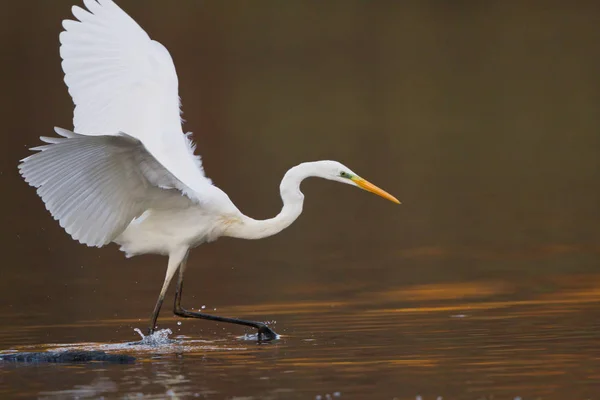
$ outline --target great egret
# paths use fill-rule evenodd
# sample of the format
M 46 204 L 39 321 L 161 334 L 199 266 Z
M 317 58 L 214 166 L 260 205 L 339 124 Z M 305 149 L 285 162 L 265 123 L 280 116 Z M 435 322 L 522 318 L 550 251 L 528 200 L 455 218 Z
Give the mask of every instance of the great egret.
M 47 209 L 73 239 L 89 246 L 101 247 L 112 242 L 119 244 L 128 257 L 147 253 L 169 255 L 166 276 L 150 320 L 149 333 L 153 332 L 166 291 L 175 273 L 179 270 L 174 311 L 177 316 L 199 318 L 244 325 L 258 329 L 258 339 L 272 340 L 278 335 L 263 323 L 188 311 L 181 307 L 183 278 L 190 249 L 223 236 L 248 239 L 266 238 L 285 229 L 301 214 L 304 197 L 299 187 L 304 178 L 318 177 L 356 186 L 398 203 L 396 198 L 362 178 L 341 163 L 333 161 L 305 162 L 288 170 L 279 186 L 284 207 L 276 217 L 265 220 L 256 220 L 241 213 L 228 196 L 205 176 L 200 158 L 194 155 L 194 146 L 188 135 L 183 133 L 176 71 L 168 50 L 150 37 L 136 22 L 111 0 L 83 0 L 87 10 L 74 5 L 72 12 L 77 20 L 64 20 L 60 40 L 60 52 L 66 84 L 75 105 L 73 131 L 54 128 L 59 137 L 40 137 L 47 144 L 31 149 L 39 152 L 22 159 L 18 169 L 26 182 L 36 188 Z

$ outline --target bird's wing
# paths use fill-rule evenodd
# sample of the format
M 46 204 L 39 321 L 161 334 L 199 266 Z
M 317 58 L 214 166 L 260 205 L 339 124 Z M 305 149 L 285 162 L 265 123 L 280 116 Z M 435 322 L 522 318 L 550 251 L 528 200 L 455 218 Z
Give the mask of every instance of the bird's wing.
M 22 160 L 19 166 L 20 173 L 30 185 L 37 188 L 37 192 L 52 215 L 73 238 L 89 246 L 102 246 L 114 240 L 134 219 L 142 214 L 146 209 L 159 206 L 173 208 L 185 208 L 194 203 L 175 188 L 179 184 L 178 180 L 151 155 L 137 139 L 126 136 L 84 136 L 57 127 L 56 131 L 61 137 L 41 137 L 48 144 L 32 149 L 38 152 Z
M 164 46 L 150 38 L 146 32 L 128 15 L 111 0 L 83 0 L 87 10 L 74 6 L 72 11 L 77 20 L 63 20 L 64 30 L 60 35 L 62 65 L 67 86 L 75 104 L 74 119 L 74 132 L 85 135 L 116 135 L 123 132 L 139 140 L 152 155 L 185 186 L 183 190 L 188 194 L 186 187 L 201 195 L 212 183 L 204 174 L 200 158 L 194 155 L 194 145 L 182 131 L 177 76 L 171 56 Z

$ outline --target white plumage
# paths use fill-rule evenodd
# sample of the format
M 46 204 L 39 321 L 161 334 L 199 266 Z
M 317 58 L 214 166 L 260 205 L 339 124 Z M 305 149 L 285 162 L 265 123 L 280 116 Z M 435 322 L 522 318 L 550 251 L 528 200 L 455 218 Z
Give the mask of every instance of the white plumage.
M 178 92 L 178 80 L 174 64 L 168 50 L 160 43 L 152 40 L 141 27 L 111 0 L 84 0 L 89 12 L 75 5 L 72 10 L 74 15 L 79 21 L 67 20 L 63 22 L 64 31 L 60 34 L 60 51 L 66 84 L 75 104 L 73 124 L 75 132 L 87 135 L 113 135 L 123 132 L 141 141 L 149 152 L 197 196 L 211 183 L 204 175 L 199 157 L 194 157 L 190 141 L 183 134 L 180 115 L 180 102 Z
M 189 312 L 180 306 L 184 272 L 188 251 L 201 243 L 214 240 L 221 236 L 256 239 L 273 235 L 290 225 L 301 214 L 304 197 L 299 188 L 302 179 L 315 176 L 357 186 L 396 202 L 397 199 L 361 178 L 346 167 L 336 161 L 320 161 L 300 164 L 287 172 L 280 186 L 283 208 L 276 217 L 261 221 L 243 215 L 225 193 L 218 188 L 205 176 L 200 157 L 194 155 L 194 146 L 182 129 L 177 76 L 172 58 L 166 48 L 150 38 L 140 26 L 111 0 L 83 0 L 87 10 L 74 5 L 72 12 L 76 19 L 63 21 L 64 30 L 60 35 L 60 51 L 66 84 L 75 105 L 72 131 L 56 128 L 57 137 L 40 137 L 47 144 L 31 149 L 38 152 L 22 160 L 18 168 L 25 180 L 34 187 L 51 214 L 73 238 L 86 245 L 99 247 L 115 241 L 128 256 L 147 253 L 168 255 L 169 259 L 165 280 L 151 319 L 150 332 L 155 329 L 156 321 L 167 288 L 176 271 L 180 271 L 174 313 L 181 316 L 202 318 L 251 326 L 259 329 L 259 338 L 272 339 L 277 335 L 262 323 Z

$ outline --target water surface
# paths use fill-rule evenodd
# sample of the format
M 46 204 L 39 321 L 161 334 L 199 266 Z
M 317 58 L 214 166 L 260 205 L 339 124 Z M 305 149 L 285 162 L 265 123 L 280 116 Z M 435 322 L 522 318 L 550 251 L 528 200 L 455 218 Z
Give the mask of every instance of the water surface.
M 335 158 L 403 201 L 400 207 L 348 186 L 313 179 L 302 184 L 306 199 L 303 216 L 282 234 L 260 241 L 222 240 L 191 252 L 183 304 L 221 315 L 272 321 L 282 340 L 262 345 L 238 339 L 248 331 L 237 327 L 172 318 L 170 292 L 158 325 L 172 330 L 176 344 L 154 348 L 121 345 L 138 339 L 135 328 L 145 329 L 164 276 L 166 258 L 146 255 L 128 260 L 113 245 L 94 250 L 73 242 L 47 213 L 37 195 L 17 176 L 17 163 L 54 125 L 71 128 L 72 104 L 62 80 L 57 43 L 61 19 L 68 17 L 72 0 L 7 1 L 2 10 L 8 17 L 0 29 L 3 127 L 0 137 L 0 225 L 2 253 L 0 288 L 0 352 L 82 348 L 124 352 L 138 357 L 132 365 L 0 365 L 0 398 L 102 398 L 313 399 L 319 398 L 382 399 L 596 399 L 599 385 L 600 235 L 600 134 L 600 7 L 595 2 L 425 2 L 419 1 L 237 2 L 126 0 L 118 2 L 171 51 L 178 70 L 186 129 L 193 132 L 208 175 L 249 215 L 264 219 L 279 212 L 278 184 L 286 169 L 302 161 Z

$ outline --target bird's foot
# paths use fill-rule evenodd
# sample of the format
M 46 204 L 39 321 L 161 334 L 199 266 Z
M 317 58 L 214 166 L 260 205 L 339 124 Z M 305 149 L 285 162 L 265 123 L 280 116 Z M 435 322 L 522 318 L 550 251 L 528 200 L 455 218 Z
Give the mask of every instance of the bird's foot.
M 279 339 L 280 336 L 274 331 L 266 325 L 265 324 L 261 324 L 258 328 L 257 339 L 259 342 L 270 341 Z

